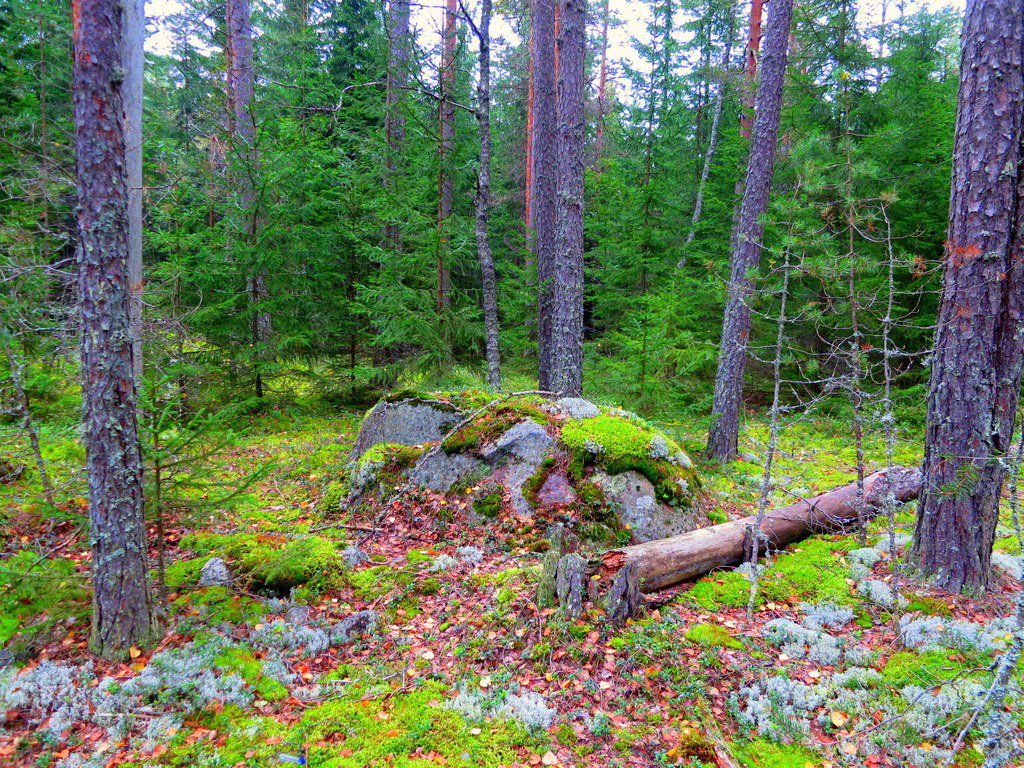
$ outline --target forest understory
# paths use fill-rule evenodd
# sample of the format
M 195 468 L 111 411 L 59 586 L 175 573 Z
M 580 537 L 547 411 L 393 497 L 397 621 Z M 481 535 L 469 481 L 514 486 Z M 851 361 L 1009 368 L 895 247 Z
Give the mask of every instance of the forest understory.
M 0 740 L 0 757 L 11 766 L 264 766 L 302 758 L 311 766 L 646 766 L 667 765 L 776 767 L 981 765 L 980 716 L 971 717 L 990 688 L 996 663 L 1012 641 L 1020 543 L 1011 527 L 1008 495 L 996 548 L 997 579 L 985 599 L 941 592 L 916 579 L 901 555 L 913 528 L 914 504 L 906 505 L 891 520 L 899 556 L 889 553 L 890 520 L 880 516 L 864 532 L 816 536 L 771 555 L 761 575 L 755 611 L 748 619 L 749 578 L 742 569 L 715 572 L 693 583 L 647 595 L 640 615 L 616 626 L 597 607 L 572 620 L 556 607 L 537 607 L 536 589 L 551 523 L 571 523 L 572 512 L 526 518 L 507 509 L 484 524 L 469 521 L 478 487 L 459 487 L 446 494 L 422 492 L 387 509 L 345 507 L 349 453 L 362 413 L 293 403 L 240 418 L 201 439 L 215 449 L 189 466 L 164 514 L 167 636 L 154 649 L 132 650 L 131 661 L 111 663 L 88 652 L 88 546 L 80 449 L 71 426 L 44 425 L 41 435 L 54 480 L 69 500 L 51 509 L 39 503 L 39 480 L 30 469 L 4 482 L 1 617 L 6 669 L 0 672 L 0 699 L 7 714 Z M 823 419 L 790 427 L 777 448 L 771 502 L 780 505 L 851 481 L 858 459 L 842 425 Z M 763 469 L 742 459 L 721 468 L 701 466 L 713 521 L 744 518 L 756 510 Z M 198 587 L 201 567 L 213 556 L 223 557 L 235 578 L 231 585 Z M 751 418 L 742 445 L 749 459 L 765 455 L 765 423 Z M 662 425 L 685 448 L 699 446 L 702 432 L 674 424 Z M 920 461 L 920 445 L 901 439 L 894 458 L 910 466 Z M 866 435 L 867 456 L 882 455 L 882 436 Z M 248 488 L 223 496 L 247 472 L 259 467 Z M 1004 702 L 1021 739 L 1016 693 Z M 156 579 L 159 558 L 155 547 L 149 555 Z M 160 538 L 151 518 L 150 541 Z

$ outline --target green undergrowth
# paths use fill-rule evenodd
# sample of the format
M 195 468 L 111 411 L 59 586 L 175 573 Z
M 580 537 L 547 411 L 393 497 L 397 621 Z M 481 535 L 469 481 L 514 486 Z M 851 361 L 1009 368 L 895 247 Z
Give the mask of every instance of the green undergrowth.
M 723 627 L 715 624 L 703 623 L 692 626 L 686 631 L 685 638 L 691 642 L 706 648 L 726 648 L 740 650 L 744 648 L 743 642 L 729 634 Z
M 246 534 L 224 535 L 204 533 L 193 533 L 182 538 L 181 547 L 206 557 L 219 556 L 226 560 L 237 577 L 248 582 L 253 590 L 285 595 L 293 588 L 303 586 L 311 594 L 321 594 L 344 585 L 346 566 L 340 554 L 338 542 L 318 536 L 305 536 L 290 539 L 280 535 L 264 535 Z M 194 560 L 185 565 L 170 568 L 168 574 L 180 579 L 178 586 L 193 583 L 199 572 Z
M 268 701 L 278 701 L 288 697 L 288 690 L 283 684 L 264 674 L 263 665 L 261 661 L 255 657 L 252 650 L 237 647 L 230 649 L 216 659 L 214 664 L 219 668 L 233 672 L 241 677 L 250 684 L 257 695 L 262 699 Z
M 881 672 L 884 682 L 896 689 L 909 685 L 928 687 L 941 684 L 962 675 L 969 669 L 969 665 L 963 661 L 963 657 L 948 651 L 927 650 L 917 653 L 910 651 L 898 651 L 890 656 Z
M 34 550 L 22 550 L 0 563 L 0 647 L 10 643 L 17 646 L 52 627 L 57 622 L 72 619 L 77 620 L 88 615 L 90 596 L 85 584 L 85 576 L 77 573 L 74 562 L 66 559 L 40 557 Z
M 816 766 L 820 764 L 820 756 L 808 748 L 796 745 L 783 745 L 764 739 L 757 739 L 749 742 L 733 745 L 733 751 L 741 764 L 750 768 L 805 768 L 809 765 Z
M 612 475 L 635 470 L 653 483 L 658 500 L 674 504 L 688 504 L 699 485 L 696 473 L 688 456 L 674 440 L 640 419 L 624 414 L 604 413 L 591 419 L 568 419 L 562 427 L 561 440 L 570 451 L 569 475 L 576 481 L 582 480 L 586 465 L 599 467 Z
M 401 487 L 404 481 L 404 472 L 413 466 L 417 460 L 428 450 L 430 446 L 412 446 L 394 443 L 380 443 L 372 446 L 361 456 L 352 469 L 349 481 L 350 488 L 361 493 L 373 492 L 377 490 L 384 492 Z
M 227 587 L 211 586 L 182 592 L 171 603 L 172 611 L 185 617 L 186 622 L 193 617 L 201 624 L 208 625 L 223 622 L 235 624 L 255 624 L 268 612 L 264 603 L 247 595 L 239 595 Z
M 362 700 L 354 696 L 331 701 L 311 709 L 305 714 L 301 725 L 312 745 L 344 739 L 342 743 L 310 747 L 310 762 L 320 768 L 359 768 L 370 765 L 387 765 L 399 768 L 426 768 L 440 763 L 430 753 L 441 756 L 445 764 L 454 768 L 506 765 L 517 762 L 521 747 L 538 748 L 542 742 L 517 725 L 505 720 L 497 720 L 482 725 L 478 734 L 460 714 L 443 706 L 448 691 L 442 684 L 430 681 L 413 691 L 387 699 Z
M 771 602 L 827 602 L 839 605 L 855 605 L 861 602 L 846 580 L 850 575 L 850 571 L 841 554 L 856 546 L 848 536 L 834 539 L 816 537 L 809 539 L 778 555 L 772 563 L 762 564 L 756 603 Z M 751 583 L 744 573 L 734 571 L 714 573 L 701 579 L 683 596 L 684 600 L 711 611 L 721 608 L 735 608 L 747 606 Z

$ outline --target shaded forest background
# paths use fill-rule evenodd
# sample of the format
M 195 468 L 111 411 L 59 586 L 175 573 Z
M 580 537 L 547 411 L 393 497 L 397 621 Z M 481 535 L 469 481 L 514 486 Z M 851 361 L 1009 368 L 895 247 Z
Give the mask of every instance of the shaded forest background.
M 368 403 L 400 381 L 467 387 L 482 376 L 484 329 L 474 229 L 474 201 L 479 146 L 475 114 L 476 42 L 461 12 L 457 27 L 452 153 L 439 153 L 438 94 L 439 36 L 428 28 L 414 36 L 397 108 L 406 121 L 402 155 L 389 152 L 385 122 L 389 35 L 381 4 L 353 1 L 253 5 L 257 160 L 233 139 L 225 70 L 223 5 L 193 2 L 165 21 L 174 42 L 168 52 L 146 54 L 144 167 L 146 364 L 150 395 L 194 402 L 229 401 L 247 408 L 308 393 L 340 405 Z M 783 395 L 791 406 L 818 400 L 829 414 L 846 413 L 852 368 L 866 365 L 862 388 L 872 390 L 889 273 L 894 266 L 897 418 L 920 424 L 937 290 L 933 269 L 941 259 L 948 207 L 952 131 L 956 107 L 959 12 L 891 9 L 885 23 L 865 28 L 853 2 L 803 2 L 795 11 L 780 136 L 747 376 L 746 403 L 755 409 L 771 399 L 770 345 L 775 341 L 780 261 L 786 252 L 800 254 L 789 292 L 798 314 L 786 330 Z M 607 62 L 602 4 L 589 7 L 587 67 L 585 391 L 664 418 L 705 419 L 709 411 L 735 207 L 746 154 L 742 115 L 749 90 L 743 73 L 748 7 L 727 2 L 666 0 L 647 4 L 651 20 L 631 62 Z M 73 381 L 75 205 L 69 10 L 61 2 L 10 0 L 1 4 L 0 103 L 0 244 L 4 300 L 0 313 L 7 347 L 28 366 L 26 392 L 43 409 L 77 411 Z M 529 73 L 529 11 L 522 2 L 497 7 L 519 39 L 494 41 L 492 85 L 494 144 L 490 240 L 497 268 L 502 353 L 506 379 L 526 381 L 536 375 L 536 282 L 524 222 Z M 438 180 L 442 170 L 454 179 L 453 209 L 448 219 L 437 216 Z M 443 250 L 451 275 L 450 301 L 437 300 L 436 262 Z M 251 232 L 239 177 L 250 181 L 259 228 Z M 723 95 L 719 136 L 702 186 L 718 95 Z M 261 315 L 271 319 L 272 334 L 254 342 L 253 325 Z M 254 302 L 246 275 L 265 275 L 265 289 Z M 413 23 L 442 15 L 440 7 L 418 9 Z M 694 207 L 703 187 L 703 213 L 695 224 Z

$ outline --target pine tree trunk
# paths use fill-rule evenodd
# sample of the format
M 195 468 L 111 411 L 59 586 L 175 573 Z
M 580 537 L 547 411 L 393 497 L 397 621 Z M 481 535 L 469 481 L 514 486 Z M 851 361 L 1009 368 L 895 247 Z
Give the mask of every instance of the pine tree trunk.
M 954 147 L 949 229 L 946 243 L 942 297 L 940 303 L 927 409 L 923 493 L 919 507 L 912 555 L 919 567 L 949 591 L 987 587 L 1006 454 L 1010 446 L 1020 386 L 1024 345 L 1024 232 L 1022 228 L 1024 189 L 1024 64 L 1024 13 L 1019 0 L 969 0 L 962 35 L 961 76 Z
M 439 75 L 440 94 L 439 107 L 439 153 L 436 268 L 437 272 L 437 312 L 444 313 L 450 305 L 450 267 L 448 263 L 449 240 L 448 221 L 453 212 L 454 189 L 452 167 L 452 154 L 454 147 L 455 125 L 455 111 L 454 98 L 457 37 L 456 32 L 457 0 L 446 0 L 443 28 L 441 67 Z
M 484 311 L 487 372 L 488 385 L 495 390 L 501 391 L 499 339 L 499 324 L 495 267 L 489 240 L 489 209 L 490 205 L 492 145 L 490 121 L 491 98 L 490 93 L 490 23 L 492 11 L 492 0 L 481 0 L 481 20 L 477 30 L 479 45 L 479 69 L 477 114 L 479 127 L 480 151 L 476 205 L 475 233 L 481 274 L 483 307 Z
M 585 76 L 585 0 L 562 0 L 559 23 L 557 112 L 558 120 L 558 183 L 556 195 L 556 238 L 553 265 L 552 318 L 551 331 L 553 375 L 551 386 L 554 391 L 573 396 L 582 394 L 584 287 L 584 244 L 583 211 L 585 156 L 584 80 Z
M 128 187 L 126 169 L 125 105 L 121 50 L 124 19 L 121 5 L 111 0 L 75 0 L 74 7 L 74 95 L 78 183 L 79 277 L 82 322 L 83 426 L 87 449 L 93 593 L 92 646 L 101 656 L 121 656 L 132 646 L 149 645 L 157 632 L 150 589 L 142 481 L 142 465 L 136 418 L 136 391 L 133 375 L 129 309 L 128 242 Z
M 255 197 L 255 178 L 259 169 L 259 159 L 256 147 L 256 128 L 252 106 L 255 84 L 253 56 L 251 14 L 248 0 L 227 0 L 226 7 L 228 89 L 231 99 L 231 126 L 241 167 L 234 180 L 240 190 L 240 200 L 245 218 L 245 235 L 249 249 L 255 249 L 260 222 Z M 255 385 L 257 398 L 264 395 L 262 371 L 263 363 L 269 360 L 272 329 L 271 315 L 262 307 L 269 297 L 266 282 L 266 273 L 263 268 L 247 264 L 246 289 L 250 307 L 254 309 L 251 321 L 251 336 L 256 349 L 256 366 Z
M 760 48 L 762 32 L 762 20 L 764 0 L 751 0 L 751 5 L 748 29 L 748 41 L 745 54 L 745 86 L 740 117 L 741 136 L 745 138 L 751 138 L 751 131 L 755 118 L 755 93 L 758 65 L 758 53 Z
M 720 128 L 726 90 L 726 77 L 730 64 L 733 39 L 735 31 L 734 6 L 730 4 L 729 13 L 729 25 L 721 65 L 721 79 L 716 97 L 709 137 L 691 219 L 691 224 L 686 241 L 687 246 L 695 239 L 696 232 L 702 218 L 705 192 L 720 135 Z M 685 265 L 685 250 L 677 265 L 677 269 L 682 269 Z
M 397 179 L 399 175 L 399 160 L 404 152 L 405 134 L 405 117 L 401 109 L 402 93 L 408 82 L 410 51 L 410 6 L 406 0 L 391 0 L 388 4 L 388 59 L 385 118 L 385 131 L 387 150 L 384 183 L 387 191 L 393 196 L 397 194 Z M 391 221 L 385 225 L 385 240 L 388 248 L 396 253 L 402 251 L 401 233 L 397 222 Z
M 539 386 L 540 390 L 550 390 L 553 385 L 552 315 L 553 309 L 553 265 L 556 221 L 555 204 L 557 176 L 556 134 L 555 25 L 555 0 L 532 0 L 533 51 L 532 56 L 533 86 L 533 116 L 531 149 L 532 173 L 531 210 L 534 260 L 536 264 L 538 287 L 538 354 Z
M 136 386 L 141 386 L 143 371 L 143 267 L 142 260 L 143 236 L 142 144 L 144 44 L 145 15 L 144 0 L 126 0 L 122 41 L 122 54 L 125 77 L 124 90 L 126 123 L 126 166 L 128 190 L 128 222 L 129 244 L 128 263 L 133 369 Z
M 605 119 L 608 111 L 607 96 L 608 69 L 607 65 L 608 55 L 610 17 L 610 0 L 604 0 L 602 11 L 602 29 L 598 83 L 596 134 L 594 144 L 595 169 L 600 171 L 605 141 Z
M 737 451 L 743 380 L 751 318 L 749 302 L 752 289 L 751 273 L 759 264 L 764 228 L 763 218 L 766 213 L 776 150 L 792 11 L 792 0 L 771 0 L 761 67 L 761 77 L 757 92 L 755 120 L 744 191 L 735 235 L 713 404 L 712 422 L 707 449 L 707 458 L 724 463 L 734 459 Z

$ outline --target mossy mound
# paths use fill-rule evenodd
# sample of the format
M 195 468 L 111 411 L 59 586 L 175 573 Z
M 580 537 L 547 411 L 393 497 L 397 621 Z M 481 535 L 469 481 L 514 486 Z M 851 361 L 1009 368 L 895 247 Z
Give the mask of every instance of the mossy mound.
M 190 534 L 182 539 L 180 546 L 207 557 L 218 556 L 224 558 L 230 565 L 237 578 L 247 581 L 252 590 L 285 596 L 296 587 L 304 587 L 309 594 L 320 594 L 342 586 L 346 567 L 337 542 L 318 536 L 304 536 L 290 539 L 280 535 L 238 534 L 234 535 Z M 174 585 L 194 583 L 205 557 L 183 562 L 168 573 L 168 580 Z
M 406 391 L 387 397 L 370 411 L 356 441 L 362 447 L 350 476 L 350 501 L 361 500 L 365 495 L 419 486 L 438 492 L 473 487 L 472 510 L 483 519 L 493 519 L 505 511 L 528 516 L 555 510 L 575 516 L 581 536 L 608 542 L 633 539 L 645 541 L 691 530 L 706 522 L 696 505 L 700 484 L 692 462 L 675 440 L 635 415 L 616 408 L 599 407 L 577 398 L 554 401 L 531 395 L 499 398 L 481 406 L 479 393 L 450 394 Z M 424 429 L 396 421 L 396 407 L 409 408 Z M 374 435 L 383 431 L 404 436 L 397 442 L 374 441 Z

